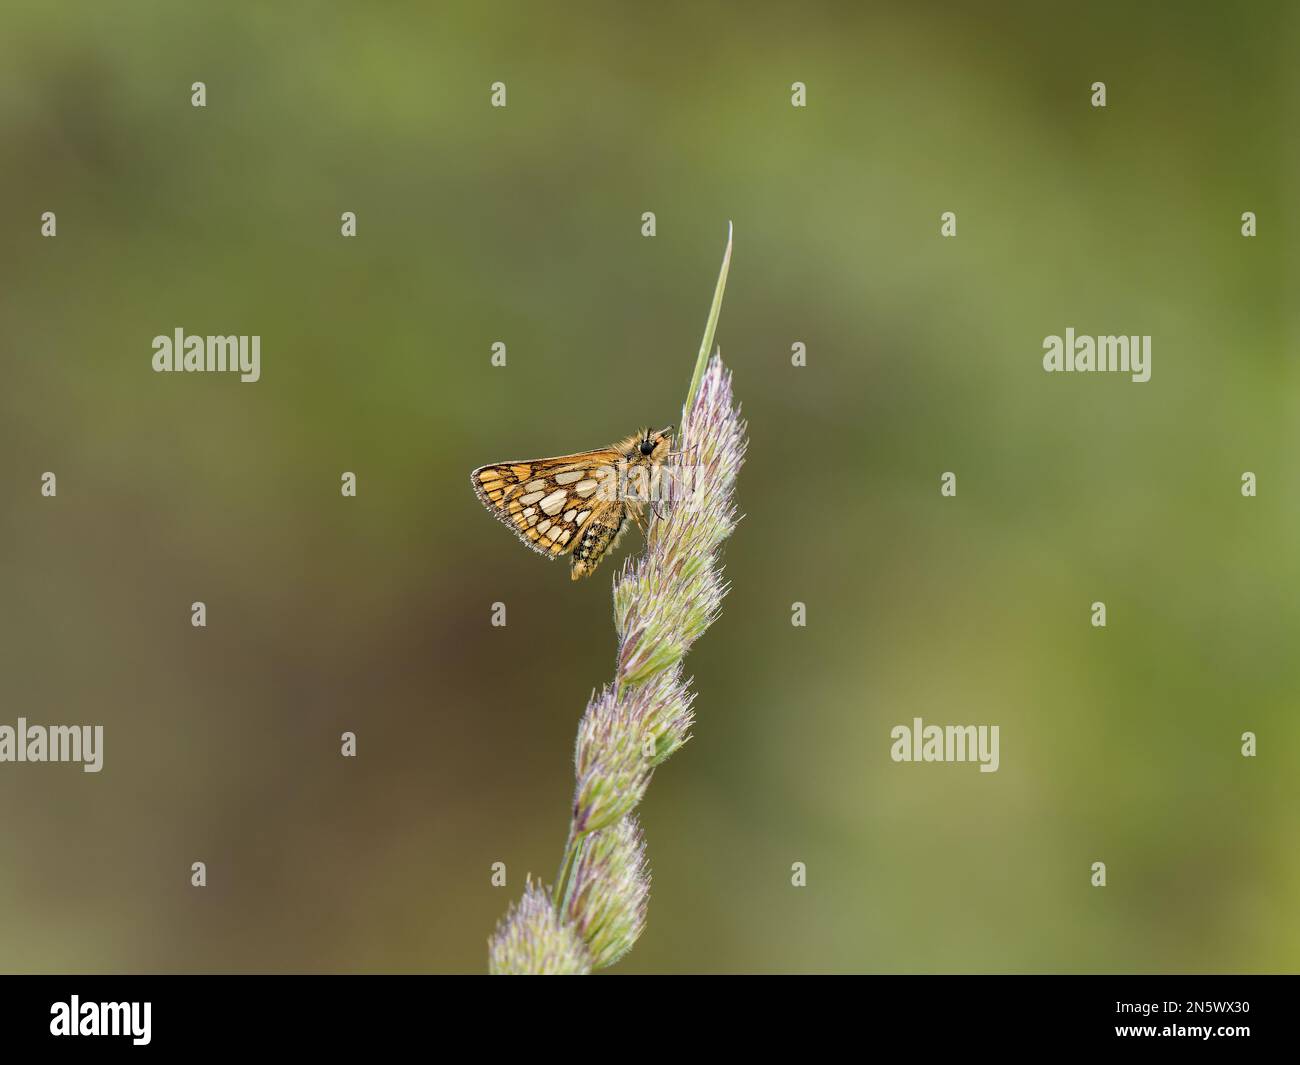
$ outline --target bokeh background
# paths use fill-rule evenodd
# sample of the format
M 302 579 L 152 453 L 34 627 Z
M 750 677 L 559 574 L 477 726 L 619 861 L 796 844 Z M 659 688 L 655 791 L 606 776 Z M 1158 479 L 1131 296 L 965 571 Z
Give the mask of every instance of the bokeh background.
M 0 765 L 0 968 L 11 971 L 483 972 L 486 938 L 529 872 L 552 878 L 566 829 L 574 730 L 589 693 L 612 673 L 611 564 L 580 586 L 519 544 L 476 503 L 466 476 L 474 465 L 599 446 L 643 424 L 677 421 L 730 219 L 737 249 L 718 338 L 752 429 L 725 613 L 687 659 L 699 690 L 695 740 L 658 773 L 642 811 L 654 877 L 648 931 L 617 972 L 1296 971 L 1300 966 L 1297 374 L 1297 18 L 1293 5 L 705 5 L 46 3 L 8 0 L 0 17 L 0 483 L 0 722 L 103 723 L 106 767 Z M 151 373 L 151 337 L 174 330 L 262 335 L 262 381 Z M 1153 380 L 1044 374 L 1041 341 L 1065 330 L 1153 335 Z M 889 728 L 912 719 L 1001 726 L 1001 769 L 891 763 Z M 340 498 L 341 471 L 358 472 L 359 498 Z M 339 757 L 341 731 L 359 734 L 359 758 Z M 1091 601 L 1108 603 L 1108 628 L 1089 626 Z M 1092 81 L 1107 82 L 1108 108 L 1088 105 Z M 357 239 L 338 235 L 344 210 L 359 215 Z M 1241 498 L 1242 471 L 1258 474 L 1259 498 Z M 192 861 L 207 862 L 209 887 L 190 887 Z M 207 630 L 190 627 L 193 600 L 208 604 Z M 488 107 L 495 80 L 507 82 L 508 108 Z M 958 213 L 957 239 L 938 236 L 945 210 Z M 43 471 L 58 473 L 57 499 L 38 494 Z M 938 494 L 944 470 L 958 473 L 957 499 Z M 1244 730 L 1259 734 L 1259 757 L 1240 756 Z M 790 886 L 791 862 L 807 862 L 808 887 Z M 508 604 L 508 627 L 489 626 L 492 602 Z M 794 80 L 808 84 L 808 108 L 790 107 Z M 508 344 L 508 367 L 489 366 L 494 340 Z M 807 629 L 790 625 L 792 601 L 808 604 Z M 38 234 L 45 210 L 57 212 L 58 238 Z M 641 212 L 657 212 L 658 236 L 640 236 Z M 193 81 L 207 83 L 207 109 L 190 107 Z M 1108 863 L 1108 887 L 1089 886 L 1095 860 Z M 1239 235 L 1245 210 L 1258 213 L 1259 236 Z M 492 862 L 507 863 L 509 886 L 490 886 Z

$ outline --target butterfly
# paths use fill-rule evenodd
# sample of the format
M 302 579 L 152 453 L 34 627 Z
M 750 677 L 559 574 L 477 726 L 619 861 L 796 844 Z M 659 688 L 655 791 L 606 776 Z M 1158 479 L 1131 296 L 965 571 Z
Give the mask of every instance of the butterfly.
M 491 513 L 514 530 L 526 545 L 551 558 L 566 554 L 571 555 L 571 580 L 589 576 L 621 537 L 629 517 L 645 532 L 642 514 L 645 501 L 653 497 L 665 460 L 671 455 L 672 425 L 658 431 L 642 430 L 606 448 L 558 457 L 492 464 L 475 469 L 470 477 L 476 494 Z

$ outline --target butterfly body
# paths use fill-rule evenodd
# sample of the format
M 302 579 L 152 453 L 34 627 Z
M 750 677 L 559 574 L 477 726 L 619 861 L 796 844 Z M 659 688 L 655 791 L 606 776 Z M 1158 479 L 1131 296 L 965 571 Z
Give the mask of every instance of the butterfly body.
M 525 544 L 548 557 L 570 554 L 573 581 L 589 575 L 619 540 L 630 517 L 639 523 L 647 494 L 638 489 L 654 482 L 671 449 L 671 426 L 657 432 L 649 430 L 634 434 L 604 449 L 550 458 L 492 464 L 475 469 L 470 477 L 477 496 L 490 512 L 513 530 Z

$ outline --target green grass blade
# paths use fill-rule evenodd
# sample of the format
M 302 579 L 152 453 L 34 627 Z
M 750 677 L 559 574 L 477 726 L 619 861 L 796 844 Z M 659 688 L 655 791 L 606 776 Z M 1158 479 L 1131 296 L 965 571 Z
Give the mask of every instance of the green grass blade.
M 711 352 L 722 303 L 732 252 L 732 226 L 729 222 L 728 239 L 710 310 L 684 407 L 682 420 L 684 424 L 691 410 Z

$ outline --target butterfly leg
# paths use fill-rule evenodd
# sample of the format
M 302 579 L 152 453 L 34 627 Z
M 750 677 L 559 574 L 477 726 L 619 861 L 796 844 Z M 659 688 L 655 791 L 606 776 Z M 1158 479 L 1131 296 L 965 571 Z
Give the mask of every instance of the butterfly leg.
M 641 533 L 643 537 L 647 535 L 647 528 L 640 507 L 629 506 L 628 511 Z

